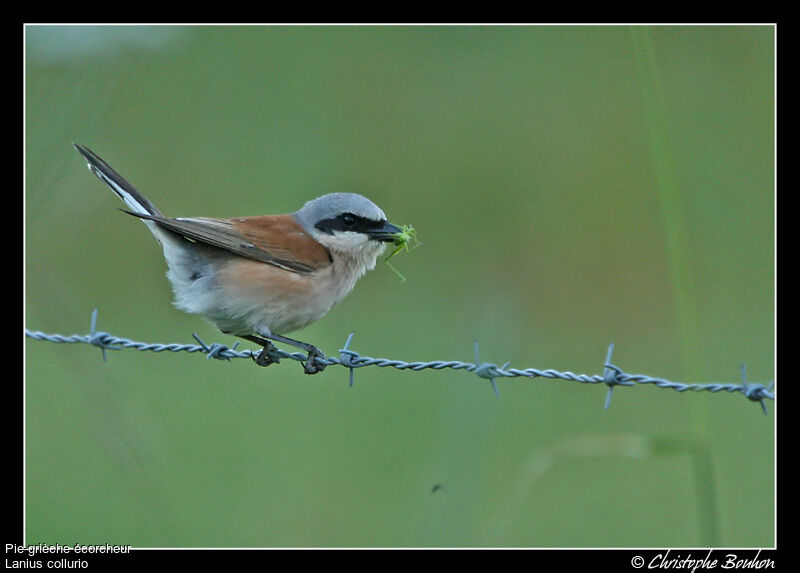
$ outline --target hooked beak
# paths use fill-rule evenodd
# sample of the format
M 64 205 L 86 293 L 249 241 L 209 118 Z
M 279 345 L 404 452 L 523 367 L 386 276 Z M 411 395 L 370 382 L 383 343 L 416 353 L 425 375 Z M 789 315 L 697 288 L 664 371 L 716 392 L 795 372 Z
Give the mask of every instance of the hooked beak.
M 397 234 L 401 232 L 400 228 L 386 221 L 385 220 L 380 227 L 369 230 L 367 233 L 370 239 L 382 242 L 394 242 Z

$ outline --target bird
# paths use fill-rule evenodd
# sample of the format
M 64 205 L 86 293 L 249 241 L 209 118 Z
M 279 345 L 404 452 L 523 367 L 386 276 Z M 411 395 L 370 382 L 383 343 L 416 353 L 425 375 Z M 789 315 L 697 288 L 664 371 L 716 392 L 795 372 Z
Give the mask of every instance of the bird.
M 142 220 L 162 247 L 177 308 L 206 318 L 222 332 L 254 342 L 263 348 L 254 360 L 260 367 L 279 362 L 273 342 L 290 345 L 308 353 L 302 368 L 309 375 L 325 370 L 325 356 L 316 346 L 284 336 L 318 321 L 349 294 L 360 277 L 374 268 L 387 243 L 393 243 L 401 229 L 389 222 L 383 210 L 361 194 L 339 192 L 326 194 L 307 202 L 295 213 L 228 218 L 188 217 L 171 218 L 162 214 L 150 200 L 85 145 L 72 144 L 86 161 L 88 168 L 124 202 L 127 208 L 119 210 Z

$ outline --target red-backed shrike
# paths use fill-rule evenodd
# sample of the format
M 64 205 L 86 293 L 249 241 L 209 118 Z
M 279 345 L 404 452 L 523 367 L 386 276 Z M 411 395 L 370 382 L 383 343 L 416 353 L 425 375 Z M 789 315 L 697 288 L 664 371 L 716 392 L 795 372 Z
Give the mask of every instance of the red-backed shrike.
M 382 209 L 363 196 L 350 193 L 328 194 L 308 202 L 296 213 L 235 218 L 171 218 L 163 216 L 156 207 L 104 161 L 85 146 L 72 144 L 87 161 L 89 169 L 115 192 L 130 209 L 124 211 L 141 219 L 161 244 L 168 267 L 167 276 L 173 287 L 176 307 L 187 312 L 203 315 L 222 331 L 257 343 L 264 348 L 255 361 L 264 367 L 276 361 L 268 355 L 276 348 L 270 341 L 286 343 L 309 352 L 304 367 L 306 373 L 313 374 L 324 369 L 325 364 L 314 359 L 325 357 L 315 346 L 282 335 L 302 328 L 320 319 L 347 295 L 365 272 L 374 268 L 377 258 L 401 229 L 388 222 Z

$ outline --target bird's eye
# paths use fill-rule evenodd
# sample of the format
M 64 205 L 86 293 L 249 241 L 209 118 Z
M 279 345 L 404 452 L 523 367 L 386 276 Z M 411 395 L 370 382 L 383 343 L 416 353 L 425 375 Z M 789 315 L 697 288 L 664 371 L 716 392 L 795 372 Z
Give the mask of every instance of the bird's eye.
M 355 225 L 356 223 L 356 218 L 353 214 L 349 213 L 344 213 L 342 216 L 342 220 L 343 224 L 347 227 L 351 227 Z

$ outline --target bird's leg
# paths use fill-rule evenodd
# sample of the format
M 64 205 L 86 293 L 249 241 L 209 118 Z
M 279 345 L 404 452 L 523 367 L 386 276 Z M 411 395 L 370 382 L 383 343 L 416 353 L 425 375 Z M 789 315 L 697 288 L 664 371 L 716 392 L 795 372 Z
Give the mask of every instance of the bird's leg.
M 303 363 L 303 367 L 306 374 L 315 374 L 324 370 L 327 365 L 323 362 L 325 355 L 313 345 L 300 341 L 286 337 L 270 333 L 259 331 L 259 334 L 268 344 L 270 340 L 287 344 L 301 349 L 307 352 L 308 356 L 307 360 Z M 252 337 L 254 339 L 259 337 Z
M 262 346 L 263 348 L 259 354 L 253 358 L 257 365 L 265 367 L 275 363 L 279 363 L 280 359 L 270 356 L 271 352 L 277 351 L 277 348 L 268 340 L 252 335 L 242 335 L 240 337 L 253 342 Z

